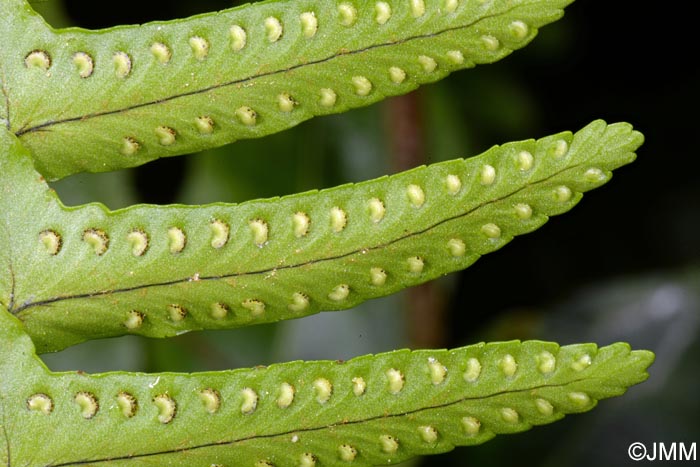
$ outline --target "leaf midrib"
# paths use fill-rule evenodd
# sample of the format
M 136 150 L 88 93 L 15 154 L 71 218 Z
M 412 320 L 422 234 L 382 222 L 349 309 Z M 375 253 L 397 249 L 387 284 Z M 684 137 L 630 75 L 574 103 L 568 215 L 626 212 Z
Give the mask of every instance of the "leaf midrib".
M 309 433 L 340 427 L 345 427 L 367 423 L 382 419 L 383 420 L 399 418 L 432 410 L 451 407 L 468 401 L 482 401 L 506 395 L 519 395 L 538 390 L 549 388 L 564 388 L 575 383 L 598 378 L 593 377 L 589 378 L 579 378 L 558 384 L 548 384 L 534 385 L 526 388 L 515 390 L 505 390 L 496 392 L 483 396 L 462 397 L 452 401 L 423 407 L 403 412 L 378 415 L 366 418 L 347 421 L 346 419 L 326 425 L 289 430 L 282 432 L 250 436 L 224 441 L 208 443 L 181 448 L 126 456 L 64 462 L 57 464 L 48 464 L 44 467 L 64 467 L 111 461 L 127 461 L 162 455 L 177 454 L 189 452 L 200 449 L 229 446 L 240 443 L 269 439 L 287 436 L 292 434 Z
M 436 37 L 454 31 L 472 28 L 481 22 L 499 16 L 509 14 L 515 9 L 528 6 L 533 3 L 523 3 L 499 12 L 486 15 L 468 24 L 446 28 L 430 34 L 425 34 L 409 37 L 396 41 L 376 44 L 360 49 L 338 53 L 317 60 L 297 64 L 290 67 L 252 75 L 227 82 L 181 93 L 155 100 L 117 109 L 101 112 L 88 113 L 72 117 L 55 120 L 51 120 L 31 126 L 25 126 L 15 132 L 16 137 L 20 137 L 28 133 L 39 131 L 45 131 L 50 127 L 58 125 L 88 120 L 105 116 L 114 115 L 145 107 L 158 105 L 178 99 L 202 94 L 227 87 L 240 85 L 258 79 L 285 73 L 307 67 L 329 62 L 342 57 L 359 54 L 381 48 L 400 45 L 414 41 Z M 7 104 L 8 124 L 9 129 L 9 101 Z
M 305 262 L 280 266 L 254 271 L 247 271 L 211 276 L 199 276 L 196 281 L 213 281 L 234 278 L 247 277 L 268 274 L 274 272 L 289 270 L 322 263 L 339 260 L 364 252 L 380 250 L 400 242 L 426 233 L 448 222 L 463 218 L 489 205 L 500 202 L 525 190 L 546 183 L 564 173 L 582 166 L 582 164 L 576 164 L 567 167 L 533 183 L 526 184 L 513 191 L 496 198 L 480 203 L 468 211 L 442 219 L 420 230 L 408 233 L 381 244 L 368 247 L 359 247 L 353 250 L 339 255 L 306 261 Z M 154 287 L 165 287 L 189 282 L 193 279 L 189 276 L 184 278 L 161 282 L 144 284 L 125 288 L 110 290 L 103 290 L 71 295 L 53 297 L 42 300 L 25 302 L 15 308 L 7 307 L 12 314 L 16 315 L 30 308 L 71 300 L 86 299 L 115 294 L 127 293 Z

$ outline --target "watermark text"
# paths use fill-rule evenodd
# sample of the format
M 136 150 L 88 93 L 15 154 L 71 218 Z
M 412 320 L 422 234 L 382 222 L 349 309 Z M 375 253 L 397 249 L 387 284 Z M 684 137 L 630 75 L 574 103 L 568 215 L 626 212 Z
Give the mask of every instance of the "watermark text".
M 628 454 L 630 458 L 635 461 L 697 461 L 697 449 L 696 442 L 689 443 L 679 442 L 653 442 L 649 443 L 633 442 L 628 448 Z

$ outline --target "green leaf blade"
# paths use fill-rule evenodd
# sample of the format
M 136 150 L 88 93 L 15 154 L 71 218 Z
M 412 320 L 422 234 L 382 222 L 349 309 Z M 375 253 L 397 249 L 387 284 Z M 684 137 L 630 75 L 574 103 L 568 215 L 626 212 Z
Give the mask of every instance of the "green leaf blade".
M 11 128 L 35 154 L 39 171 L 49 178 L 58 178 L 81 171 L 102 171 L 139 165 L 158 157 L 177 155 L 222 145 L 238 139 L 258 137 L 286 129 L 314 116 L 340 112 L 370 104 L 389 96 L 404 94 L 422 84 L 436 81 L 455 70 L 498 60 L 533 39 L 538 28 L 559 18 L 570 0 L 462 2 L 419 2 L 425 10 L 414 10 L 410 2 L 373 2 L 357 0 L 350 2 L 325 2 L 313 7 L 300 2 L 266 2 L 170 22 L 164 22 L 92 32 L 76 29 L 53 31 L 43 28 L 41 34 L 24 39 L 26 51 L 44 50 L 52 61 L 48 71 L 16 67 L 7 77 L 6 88 L 12 104 Z M 129 73 L 123 77 L 116 76 L 115 53 L 128 58 Z M 350 5 L 355 11 L 352 24 L 344 26 L 339 7 Z M 77 61 L 90 58 L 89 76 L 81 77 Z M 381 25 L 376 7 L 387 4 L 391 12 Z M 315 24 L 314 35 L 305 36 L 305 24 Z M 236 50 L 241 31 L 245 31 L 245 46 Z M 165 46 L 160 57 L 152 51 L 154 44 Z M 281 27 L 281 36 L 273 40 L 276 26 Z M 206 44 L 206 53 L 197 51 L 197 44 Z M 40 98 L 51 94 L 50 102 Z
M 218 204 L 201 207 L 173 206 L 167 207 L 137 206 L 112 213 L 98 205 L 64 209 L 47 193 L 40 221 L 23 219 L 27 227 L 14 259 L 14 304 L 11 309 L 25 324 L 40 352 L 56 350 L 86 339 L 133 333 L 156 337 L 175 335 L 190 330 L 233 327 L 297 318 L 320 311 L 347 309 L 367 299 L 382 296 L 469 266 L 482 255 L 506 245 L 514 236 L 533 231 L 552 216 L 568 211 L 581 199 L 582 193 L 609 181 L 611 170 L 631 161 L 643 138 L 627 124 L 608 125 L 598 120 L 574 135 L 568 133 L 496 147 L 475 158 L 450 161 L 367 182 L 269 200 L 253 201 L 236 205 Z M 61 238 L 60 252 L 48 254 L 37 239 L 44 232 L 53 232 Z M 182 236 L 181 250 L 173 251 L 172 229 Z
M 352 458 L 353 465 L 367 466 L 398 462 L 414 456 L 448 451 L 458 446 L 479 444 L 498 434 L 518 432 L 593 408 L 599 399 L 620 395 L 630 386 L 645 380 L 654 355 L 647 351 L 630 351 L 629 345 L 620 343 L 598 349 L 593 343 L 564 346 L 538 341 L 479 344 L 452 350 L 397 351 L 340 362 L 291 362 L 260 368 L 196 374 L 163 373 L 154 374 L 105 373 L 92 375 L 48 372 L 33 354 L 30 341 L 16 332 L 22 325 L 3 310 L 3 342 L 12 358 L 4 361 L 4 374 L 14 376 L 23 371 L 27 378 L 6 378 L 0 384 L 5 426 L 14 462 L 29 466 L 108 465 L 160 465 L 183 466 L 216 464 L 298 466 L 303 456 L 319 465 L 340 465 L 344 455 Z M 27 401 L 39 394 L 47 396 L 52 403 L 50 411 L 29 410 Z M 117 403 L 118 396 L 128 394 L 133 413 Z M 80 395 L 95 403 L 82 408 L 76 401 Z M 159 398 L 170 403 L 162 408 L 156 402 Z

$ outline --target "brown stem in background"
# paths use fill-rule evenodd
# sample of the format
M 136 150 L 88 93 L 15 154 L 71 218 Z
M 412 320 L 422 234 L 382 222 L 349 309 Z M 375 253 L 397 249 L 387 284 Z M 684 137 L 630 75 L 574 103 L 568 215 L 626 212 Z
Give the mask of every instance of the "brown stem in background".
M 426 163 L 425 138 L 424 123 L 422 119 L 420 95 L 416 92 L 389 99 L 383 105 L 385 118 L 392 172 L 404 171 Z M 446 337 L 445 326 L 445 301 L 438 286 L 433 281 L 407 289 L 407 310 L 409 338 L 413 345 L 422 348 L 438 348 L 444 346 Z

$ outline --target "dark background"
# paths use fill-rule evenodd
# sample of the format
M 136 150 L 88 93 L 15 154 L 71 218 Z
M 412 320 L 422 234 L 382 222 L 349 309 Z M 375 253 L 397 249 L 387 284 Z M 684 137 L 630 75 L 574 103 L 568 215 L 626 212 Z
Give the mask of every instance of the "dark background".
M 100 200 L 113 208 L 133 202 L 189 202 L 238 201 L 357 181 L 397 170 L 407 164 L 395 142 L 406 129 L 397 123 L 396 114 L 409 115 L 408 125 L 423 151 L 414 164 L 476 154 L 494 144 L 581 128 L 592 120 L 629 121 L 647 137 L 635 163 L 616 172 L 613 183 L 586 195 L 583 201 L 571 212 L 481 260 L 468 270 L 396 298 L 381 300 L 358 311 L 359 318 L 342 318 L 346 313 L 321 315 L 304 325 L 299 322 L 217 334 L 197 333 L 165 342 L 132 339 L 121 344 L 137 349 L 124 364 L 140 370 L 197 370 L 307 358 L 342 358 L 404 346 L 452 347 L 485 340 L 537 338 L 565 343 L 593 341 L 603 344 L 623 340 L 658 353 L 649 381 L 619 399 L 602 402 L 597 410 L 515 436 L 501 436 L 488 443 L 419 461 L 416 465 L 618 465 L 628 463 L 627 446 L 633 441 L 700 442 L 698 359 L 700 355 L 700 170 L 697 133 L 700 111 L 697 19 L 675 3 L 627 1 L 579 0 L 567 8 L 565 19 L 543 29 L 531 45 L 496 64 L 459 72 L 404 99 L 391 99 L 370 108 L 311 121 L 283 134 L 203 154 L 158 161 L 141 168 L 107 176 L 72 177 L 55 185 L 63 198 L 77 202 Z M 229 7 L 230 2 L 193 0 L 104 2 L 64 0 L 65 14 L 46 12 L 53 24 L 94 28 L 172 18 Z M 83 346 L 46 359 L 53 368 L 107 369 L 99 363 L 101 344 L 90 343 L 94 360 L 79 356 Z M 120 181 L 130 182 L 129 194 L 108 188 Z M 294 154 L 281 161 L 275 156 L 281 146 Z M 385 333 L 374 331 L 378 321 L 393 327 Z M 270 165 L 286 176 L 269 176 Z M 317 333 L 333 336 L 319 344 Z

